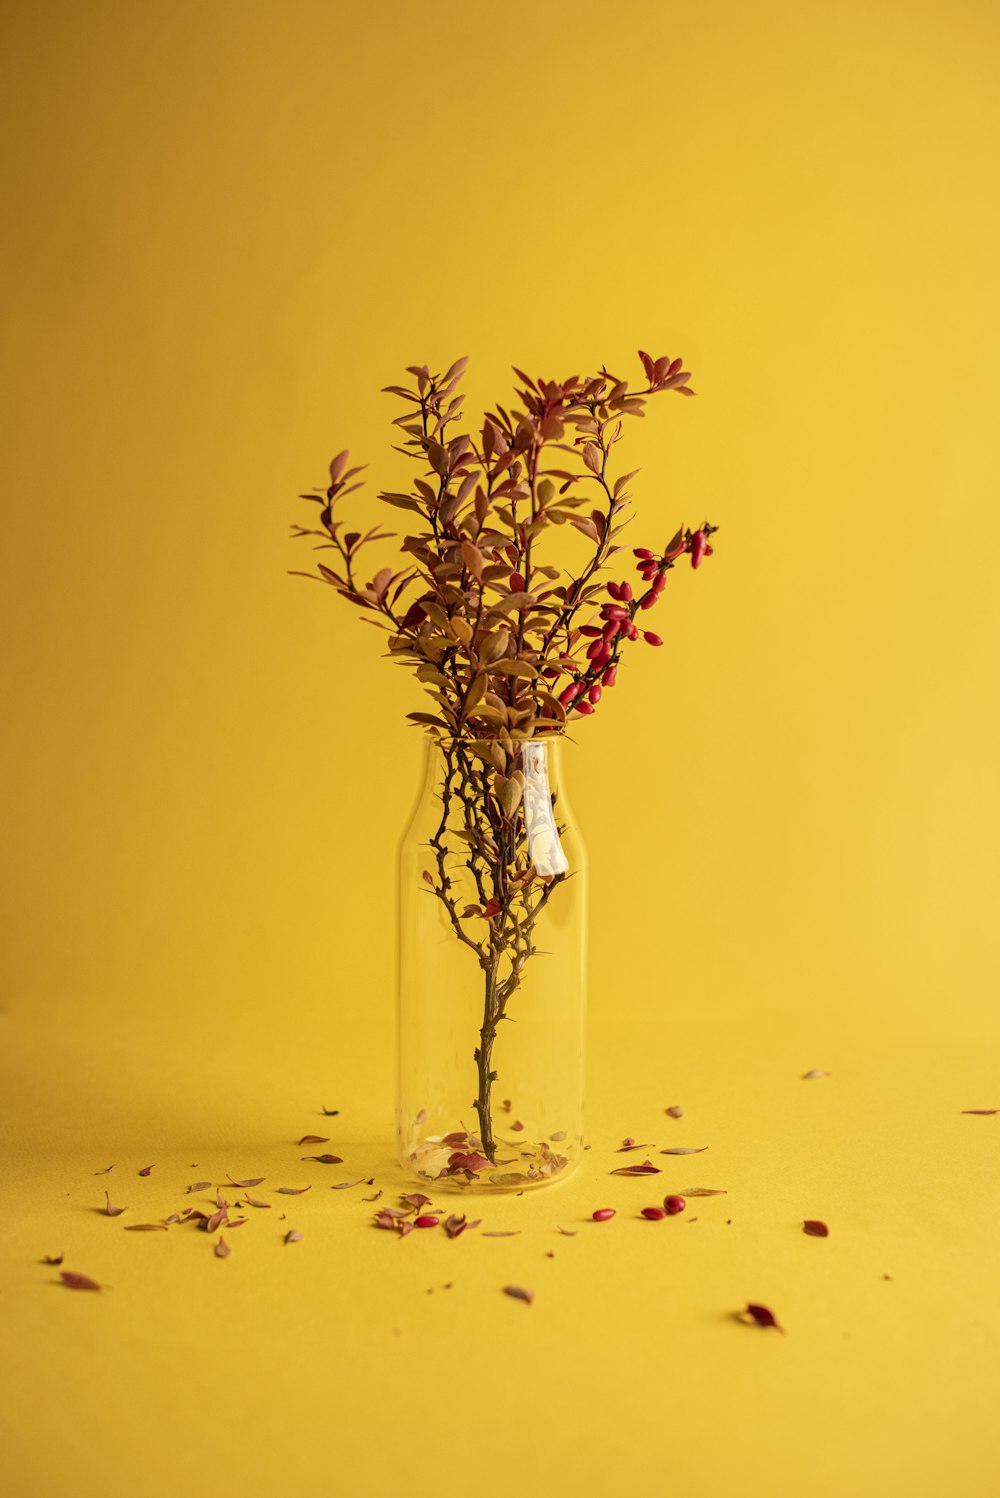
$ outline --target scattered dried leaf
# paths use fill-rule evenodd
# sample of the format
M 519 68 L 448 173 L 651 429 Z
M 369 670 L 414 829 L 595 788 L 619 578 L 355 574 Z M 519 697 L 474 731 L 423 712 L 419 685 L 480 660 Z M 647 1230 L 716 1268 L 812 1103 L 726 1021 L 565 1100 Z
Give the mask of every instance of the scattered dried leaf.
M 659 1152 L 669 1155 L 690 1155 L 696 1153 L 704 1152 L 708 1147 L 668 1147 Z
M 210 1189 L 212 1182 L 198 1182 L 190 1184 L 186 1189 L 187 1193 L 202 1192 Z
M 261 1208 L 270 1209 L 273 1204 L 254 1198 L 250 1194 L 246 1194 L 244 1199 L 247 1204 L 255 1208 Z
M 708 1197 L 727 1193 L 727 1189 L 697 1188 L 689 1188 L 681 1194 L 687 1197 Z
M 41 1261 L 42 1264 L 54 1266 L 61 1264 L 64 1260 L 64 1253 L 57 1256 L 45 1256 Z
M 168 1231 L 166 1223 L 143 1223 L 139 1224 L 124 1225 L 124 1230 L 129 1231 Z
M 225 1242 L 224 1238 L 220 1236 L 214 1247 L 214 1253 L 216 1257 L 225 1258 L 229 1256 L 232 1251 L 230 1246 Z
M 744 1311 L 735 1313 L 738 1319 L 744 1320 L 748 1315 L 756 1325 L 767 1328 L 769 1327 L 784 1332 L 784 1328 L 779 1325 L 773 1312 L 764 1305 L 753 1303 L 747 1303 Z
M 378 1201 L 384 1192 L 380 1188 L 373 1196 L 362 1198 L 363 1201 L 368 1202 Z
M 550 1135 L 551 1142 L 559 1142 L 564 1141 L 567 1137 L 567 1130 L 560 1130 Z
M 243 1180 L 238 1180 L 227 1174 L 227 1179 L 235 1186 L 242 1189 L 255 1187 L 263 1183 L 266 1178 L 250 1178 Z
M 613 1175 L 644 1176 L 657 1173 L 661 1173 L 659 1168 L 648 1159 L 640 1165 L 619 1167 L 609 1172 Z
M 803 1223 L 803 1229 L 804 1233 L 811 1236 L 826 1237 L 830 1234 L 827 1224 L 820 1220 L 805 1220 Z
M 801 1079 L 805 1080 L 822 1078 L 831 1074 L 821 1069 L 813 1069 L 804 1074 Z
M 990 1116 L 1000 1113 L 1000 1109 L 968 1109 L 966 1110 L 961 1110 L 963 1114 L 983 1116 Z
M 148 1177 L 154 1167 L 153 1165 L 149 1165 L 139 1170 L 138 1175 L 142 1177 Z
M 526 1288 L 514 1285 L 508 1285 L 503 1287 L 503 1293 L 511 1297 L 522 1301 L 530 1305 L 533 1301 L 534 1297 L 534 1293 Z
M 558 1226 L 555 1231 L 564 1236 L 577 1236 L 577 1230 L 568 1230 Z
M 105 1192 L 106 1200 L 106 1207 L 105 1209 L 106 1215 L 113 1217 L 124 1213 L 127 1209 L 126 1207 L 112 1206 L 110 1200 L 108 1192 Z
M 305 1144 L 319 1144 L 329 1142 L 329 1136 L 318 1136 L 311 1133 L 301 1137 L 297 1145 L 300 1147 Z
M 494 1237 L 501 1237 L 514 1236 L 519 1234 L 520 1230 L 494 1230 L 490 1231 L 484 1231 L 481 1236 Z
M 298 1229 L 292 1229 L 284 1234 L 283 1242 L 286 1244 L 302 1241 L 303 1235 Z
M 682 1118 L 684 1109 L 678 1105 L 672 1105 L 665 1110 L 667 1115 L 675 1119 Z
M 525 1126 L 521 1120 L 515 1120 L 510 1125 L 511 1130 L 515 1132 L 520 1132 L 524 1130 Z
M 330 1189 L 339 1190 L 352 1188 L 358 1185 L 365 1183 L 365 1178 L 360 1178 L 354 1181 L 347 1181 L 333 1184 Z
M 78 1272 L 63 1270 L 60 1276 L 62 1283 L 69 1288 L 85 1290 L 94 1290 L 99 1291 L 102 1287 L 98 1282 L 89 1276 Z
M 97 1175 L 104 1174 L 110 1172 L 114 1168 L 113 1165 L 109 1165 L 109 1166 L 101 1170 L 95 1171 L 94 1174 Z
M 467 1225 L 466 1214 L 451 1214 L 444 1221 L 443 1226 L 446 1233 L 449 1238 L 456 1238 L 463 1232 Z
M 616 1152 L 627 1152 L 639 1149 L 647 1149 L 655 1146 L 651 1143 L 638 1143 L 633 1140 L 624 1140 L 622 1144 Z
M 280 1187 L 276 1189 L 279 1194 L 297 1195 L 302 1194 L 312 1188 L 311 1185 L 304 1188 L 294 1188 Z
M 329 1109 L 324 1106 L 322 1109 L 322 1113 L 326 1116 L 338 1116 L 340 1109 Z
M 319 1163 L 332 1164 L 343 1163 L 343 1158 L 330 1153 L 325 1153 L 321 1155 L 302 1157 L 303 1160 L 312 1161 Z

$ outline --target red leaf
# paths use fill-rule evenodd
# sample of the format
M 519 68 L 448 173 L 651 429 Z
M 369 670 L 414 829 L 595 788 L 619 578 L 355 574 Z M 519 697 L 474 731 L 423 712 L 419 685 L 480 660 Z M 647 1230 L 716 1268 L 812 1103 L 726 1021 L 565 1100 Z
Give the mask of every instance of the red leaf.
M 333 1154 L 326 1153 L 321 1155 L 302 1157 L 303 1160 L 314 1161 L 320 1163 L 328 1164 L 343 1163 L 343 1159 Z
M 503 1287 L 503 1292 L 510 1297 L 518 1299 L 530 1305 L 533 1301 L 534 1297 L 534 1293 L 526 1288 L 514 1285 L 508 1285 Z
M 748 1303 L 744 1312 L 736 1314 L 742 1319 L 747 1316 L 751 1317 L 754 1323 L 760 1327 L 771 1328 L 784 1332 L 784 1328 L 779 1325 L 773 1312 L 768 1308 L 760 1304 Z
M 266 1178 L 250 1178 L 243 1180 L 237 1180 L 227 1174 L 227 1178 L 234 1185 L 240 1188 L 249 1188 L 257 1186 L 263 1182 Z
M 146 1177 L 150 1175 L 152 1169 L 154 1168 L 152 1164 L 146 1167 L 139 1170 L 139 1176 Z
M 115 1207 L 111 1205 L 109 1194 L 105 1191 L 106 1201 L 106 1206 L 105 1211 L 108 1216 L 115 1216 L 120 1215 L 126 1211 L 127 1207 Z
M 610 1173 L 614 1175 L 643 1176 L 660 1172 L 660 1168 L 647 1159 L 643 1164 L 627 1166 L 614 1169 Z
M 818 1220 L 805 1220 L 803 1224 L 803 1231 L 808 1235 L 820 1237 L 827 1237 L 829 1234 L 828 1226 L 822 1221 Z
M 281 1194 L 286 1194 L 293 1195 L 302 1194 L 307 1190 L 311 1189 L 311 1185 L 304 1188 L 288 1188 L 282 1187 L 276 1188 L 277 1192 Z
M 102 1288 L 100 1284 L 89 1276 L 76 1272 L 63 1270 L 60 1277 L 63 1284 L 70 1288 L 88 1290 L 98 1290 Z
M 304 1144 L 316 1144 L 329 1142 L 329 1136 L 319 1136 L 312 1134 L 307 1134 L 298 1141 L 299 1148 Z

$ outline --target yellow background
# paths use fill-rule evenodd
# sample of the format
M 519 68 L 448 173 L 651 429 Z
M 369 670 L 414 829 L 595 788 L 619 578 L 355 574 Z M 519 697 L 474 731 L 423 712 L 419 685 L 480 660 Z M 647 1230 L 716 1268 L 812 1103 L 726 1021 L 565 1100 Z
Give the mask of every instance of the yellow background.
M 997 675 L 998 10 L 986 0 L 453 5 L 7 0 L 2 35 L 4 330 L 4 1070 L 4 1470 L 13 1498 L 210 1490 L 328 1495 L 688 1492 L 696 1497 L 997 1492 L 997 1125 L 959 1110 L 999 1106 Z M 313 559 L 287 532 L 340 446 L 372 466 L 362 517 L 398 472 L 383 387 L 415 361 L 440 368 L 469 353 L 468 409 L 508 399 L 511 363 L 552 378 L 608 366 L 637 378 L 636 348 L 685 356 L 699 399 L 655 401 L 619 451 L 642 471 L 633 542 L 660 545 L 681 522 L 721 525 L 711 562 L 675 573 L 662 616 L 667 649 L 635 654 L 611 700 L 567 749 L 564 774 L 590 850 L 592 909 L 588 1159 L 572 1183 L 481 1209 L 510 1239 L 369 1233 L 360 1190 L 328 1193 L 329 1179 L 373 1175 L 391 1201 L 403 1182 L 391 1159 L 394 844 L 417 791 L 419 746 L 402 715 L 421 702 L 333 593 L 285 573 Z M 194 1230 L 124 1236 L 121 1227 L 183 1206 L 183 1184 L 232 1172 L 315 1187 L 249 1222 L 223 1264 Z M 710 1148 L 648 1185 L 606 1177 L 625 1136 Z M 660 1225 L 635 1220 L 636 1207 L 696 1183 L 729 1190 Z M 324 1103 L 343 1169 L 300 1165 L 294 1139 L 320 1127 Z M 64 1291 L 38 1258 L 56 1252 L 113 1287 L 98 1296 Z M 748 1298 L 774 1307 L 786 1337 L 732 1320 Z M 499 1293 L 510 1280 L 536 1290 L 531 1308 Z M 826 1242 L 801 1234 L 812 1215 L 831 1223 Z M 105 1184 L 129 1215 L 99 1216 Z M 587 1221 L 607 1201 L 620 1212 L 606 1229 Z

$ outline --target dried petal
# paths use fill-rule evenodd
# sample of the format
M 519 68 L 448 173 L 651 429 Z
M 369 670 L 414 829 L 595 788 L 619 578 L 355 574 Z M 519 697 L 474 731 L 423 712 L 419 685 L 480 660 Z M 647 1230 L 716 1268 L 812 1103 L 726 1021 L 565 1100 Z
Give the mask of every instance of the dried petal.
M 503 1293 L 511 1297 L 522 1301 L 530 1305 L 533 1301 L 534 1297 L 534 1293 L 526 1288 L 514 1285 L 508 1285 L 503 1287 Z
M 125 1207 L 115 1207 L 111 1205 L 109 1195 L 106 1190 L 105 1194 L 106 1198 L 106 1206 L 105 1211 L 108 1216 L 115 1216 L 120 1215 L 128 1209 Z
M 339 1190 L 352 1188 L 365 1182 L 365 1178 L 359 1178 L 359 1180 L 336 1183 L 329 1189 Z
M 1000 1110 L 996 1109 L 969 1109 L 967 1110 L 961 1110 L 963 1114 L 985 1116 L 996 1115 Z
M 820 1237 L 827 1237 L 829 1234 L 829 1229 L 825 1222 L 818 1220 L 805 1220 L 803 1224 L 803 1231 L 808 1235 Z
M 304 1160 L 327 1164 L 343 1163 L 342 1158 L 330 1153 L 306 1157 L 300 1157 Z
M 324 1106 L 322 1109 L 322 1113 L 326 1116 L 338 1116 L 340 1109 L 329 1109 Z
M 160 1230 L 167 1231 L 167 1227 L 166 1223 L 144 1223 L 140 1224 L 125 1225 L 124 1230 L 129 1231 L 147 1231 Z
M 227 1174 L 227 1179 L 235 1186 L 239 1188 L 251 1188 L 259 1185 L 267 1178 L 250 1178 L 243 1180 L 237 1180 Z
M 464 1230 L 467 1225 L 466 1214 L 451 1214 L 445 1220 L 443 1224 L 446 1233 L 449 1238 L 457 1238 Z
M 514 1236 L 519 1234 L 520 1230 L 508 1230 L 504 1231 L 495 1230 L 491 1231 L 486 1231 L 480 1236 L 493 1237 L 501 1237 Z
M 113 1165 L 109 1165 L 109 1166 L 101 1170 L 95 1171 L 94 1174 L 97 1175 L 104 1174 L 110 1172 L 114 1168 Z
M 284 1194 L 295 1195 L 302 1194 L 312 1188 L 311 1185 L 304 1188 L 294 1188 L 280 1187 L 276 1189 L 279 1194 Z
M 722 1194 L 727 1194 L 727 1189 L 696 1188 L 689 1188 L 682 1193 L 687 1197 L 707 1197 Z
M 550 1140 L 553 1142 L 561 1142 L 567 1138 L 567 1130 L 560 1130 L 550 1135 Z
M 619 1167 L 609 1172 L 613 1175 L 644 1176 L 651 1174 L 660 1173 L 660 1169 L 647 1159 L 643 1164 Z
M 176 1212 L 171 1214 L 166 1218 L 164 1219 L 164 1223 L 168 1225 L 180 1222 L 182 1217 Z
M 784 1329 L 779 1325 L 772 1311 L 762 1304 L 748 1303 L 744 1311 L 736 1314 L 738 1319 L 743 1319 L 747 1316 L 751 1317 L 754 1323 L 761 1327 L 772 1327 L 784 1333 Z
M 668 1116 L 676 1119 L 683 1117 L 683 1108 L 678 1105 L 672 1105 L 665 1110 Z
M 211 1182 L 197 1182 L 189 1185 L 186 1189 L 187 1193 L 200 1192 L 210 1189 Z
M 702 1152 L 709 1147 L 673 1147 L 665 1148 L 659 1152 L 671 1155 L 687 1155 Z
M 270 1209 L 272 1204 L 254 1198 L 250 1195 L 246 1194 L 244 1199 L 246 1203 L 252 1207 Z
M 301 1137 L 297 1144 L 300 1147 L 305 1144 L 317 1144 L 329 1142 L 329 1136 L 318 1136 L 311 1133 Z
M 380 1188 L 374 1195 L 370 1197 L 362 1198 L 363 1201 L 368 1202 L 377 1201 L 382 1196 L 383 1192 Z
M 57 1256 L 45 1256 L 41 1261 L 42 1264 L 55 1266 L 64 1262 L 64 1253 Z
M 224 1238 L 220 1236 L 214 1247 L 214 1256 L 221 1258 L 225 1258 L 229 1256 L 232 1251 L 230 1246 L 225 1242 Z
M 211 1233 L 215 1232 L 227 1219 L 228 1206 L 225 1204 L 214 1213 L 207 1219 L 206 1226 L 206 1230 Z
M 139 1170 L 138 1174 L 142 1177 L 148 1177 L 153 1169 L 153 1165 L 149 1165 Z
M 298 1229 L 290 1229 L 284 1236 L 283 1241 L 286 1245 L 295 1242 L 302 1241 L 303 1235 Z
M 577 1230 L 568 1230 L 558 1226 L 555 1231 L 564 1236 L 576 1236 Z
M 63 1270 L 60 1276 L 62 1283 L 70 1288 L 86 1290 L 99 1290 L 103 1287 L 92 1278 L 82 1273 Z
M 521 1120 L 515 1120 L 510 1125 L 511 1131 L 520 1132 L 524 1130 L 525 1126 Z
M 801 1079 L 817 1079 L 831 1075 L 827 1072 L 820 1069 L 813 1069 L 804 1074 Z
M 418 1209 L 431 1204 L 431 1198 L 419 1192 L 403 1194 L 400 1199 L 414 1209 Z
M 637 1143 L 632 1140 L 625 1140 L 616 1152 L 628 1152 L 638 1149 L 647 1149 L 655 1146 L 650 1143 Z

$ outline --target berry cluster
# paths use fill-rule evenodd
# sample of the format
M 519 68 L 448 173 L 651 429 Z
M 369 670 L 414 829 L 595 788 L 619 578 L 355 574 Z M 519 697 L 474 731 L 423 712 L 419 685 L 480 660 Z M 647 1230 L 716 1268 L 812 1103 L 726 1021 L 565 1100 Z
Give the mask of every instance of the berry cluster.
M 582 626 L 578 632 L 590 640 L 586 654 L 589 665 L 575 673 L 573 679 L 559 695 L 559 701 L 567 712 L 592 715 L 605 689 L 615 686 L 623 641 L 635 641 L 641 635 L 646 644 L 656 647 L 663 645 L 662 636 L 650 630 L 640 630 L 635 621 L 637 613 L 654 607 L 665 586 L 667 573 L 684 554 L 690 555 L 693 569 L 714 552 L 709 537 L 718 527 L 705 522 L 697 531 L 680 528 L 660 556 L 645 548 L 636 548 L 637 570 L 648 589 L 637 596 L 628 580 L 610 582 L 607 587 L 609 601 L 602 604 L 599 613 L 602 623 Z

